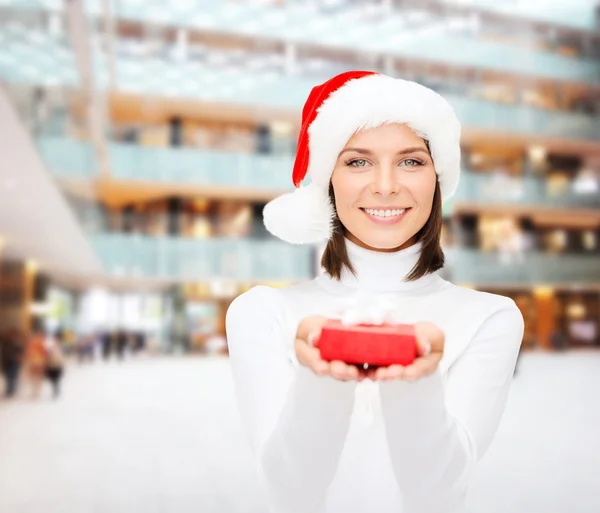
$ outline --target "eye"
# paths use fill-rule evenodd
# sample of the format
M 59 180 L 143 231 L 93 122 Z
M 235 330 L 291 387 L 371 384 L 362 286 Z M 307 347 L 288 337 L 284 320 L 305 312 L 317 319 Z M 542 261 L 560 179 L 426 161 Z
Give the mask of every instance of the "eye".
M 403 161 L 402 160 L 402 164 L 408 167 L 418 167 L 423 165 L 425 164 L 421 161 L 416 159 L 410 158 Z
M 346 162 L 346 165 L 353 167 L 364 167 L 369 163 L 364 159 L 353 159 Z

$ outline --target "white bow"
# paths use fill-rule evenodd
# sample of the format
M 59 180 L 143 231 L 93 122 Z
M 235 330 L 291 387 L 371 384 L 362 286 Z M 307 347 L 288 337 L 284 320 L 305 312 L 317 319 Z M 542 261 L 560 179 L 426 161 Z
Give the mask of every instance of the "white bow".
M 360 323 L 379 325 L 386 323 L 393 323 L 396 306 L 394 302 L 379 295 L 374 295 L 363 292 L 358 292 L 357 294 L 344 300 L 338 310 L 337 314 L 343 324 L 349 325 L 362 324 Z

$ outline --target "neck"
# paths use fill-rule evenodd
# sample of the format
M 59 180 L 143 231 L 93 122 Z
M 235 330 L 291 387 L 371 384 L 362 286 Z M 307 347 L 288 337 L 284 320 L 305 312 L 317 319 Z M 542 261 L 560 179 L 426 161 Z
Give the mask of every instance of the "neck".
M 383 252 L 361 247 L 349 240 L 345 239 L 349 259 L 355 271 L 354 275 L 347 268 L 343 268 L 340 280 L 335 280 L 327 275 L 329 284 L 338 290 L 356 289 L 367 292 L 395 292 L 413 290 L 424 286 L 438 275 L 428 274 L 416 280 L 410 281 L 406 279 L 418 262 L 423 244 L 418 242 L 409 247 L 392 252 Z

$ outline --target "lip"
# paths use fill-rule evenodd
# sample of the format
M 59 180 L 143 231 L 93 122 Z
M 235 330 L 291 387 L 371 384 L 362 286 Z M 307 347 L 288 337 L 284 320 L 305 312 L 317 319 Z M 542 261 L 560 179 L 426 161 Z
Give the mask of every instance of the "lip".
M 373 216 L 369 214 L 362 208 L 360 209 L 367 218 L 372 222 L 377 224 L 390 225 L 395 224 L 401 221 L 410 210 L 410 207 L 405 209 L 403 213 L 397 216 L 384 218 L 380 217 Z M 379 208 L 376 210 L 384 210 Z M 395 209 L 389 208 L 391 210 Z M 399 208 L 395 210 L 400 210 Z

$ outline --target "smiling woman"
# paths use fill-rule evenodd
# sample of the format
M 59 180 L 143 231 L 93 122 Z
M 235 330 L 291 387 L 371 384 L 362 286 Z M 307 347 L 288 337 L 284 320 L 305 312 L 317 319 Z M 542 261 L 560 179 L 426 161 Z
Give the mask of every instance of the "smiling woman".
M 333 232 L 324 252 L 323 267 L 330 275 L 340 278 L 342 267 L 353 268 L 345 250 L 344 239 L 348 239 L 359 246 L 385 252 L 394 252 L 410 246 L 419 240 L 424 241 L 424 247 L 416 267 L 406 279 L 413 280 L 443 267 L 444 257 L 440 247 L 442 219 L 441 193 L 428 143 L 404 124 L 389 124 L 364 131 L 360 131 L 353 135 L 339 156 L 334 169 L 329 189 L 329 197 L 334 207 Z
M 274 200 L 264 208 L 265 227 L 278 237 L 295 245 L 327 240 L 322 262 L 325 272 L 314 280 L 280 289 L 257 286 L 233 301 L 226 318 L 229 351 L 240 413 L 273 511 L 289 513 L 337 513 L 347 511 L 376 511 L 380 513 L 463 513 L 465 498 L 477 462 L 489 448 L 502 416 L 523 333 L 523 318 L 512 299 L 454 286 L 436 273 L 445 263 L 440 243 L 442 203 L 456 191 L 460 172 L 460 125 L 450 105 L 435 92 L 416 83 L 368 72 L 345 72 L 312 89 L 304 109 L 293 176 L 297 190 Z M 371 367 L 323 359 L 319 347 L 320 331 L 330 319 L 349 320 L 353 323 L 413 324 L 418 356 L 411 364 Z M 311 185 L 300 187 L 305 176 L 311 176 Z

